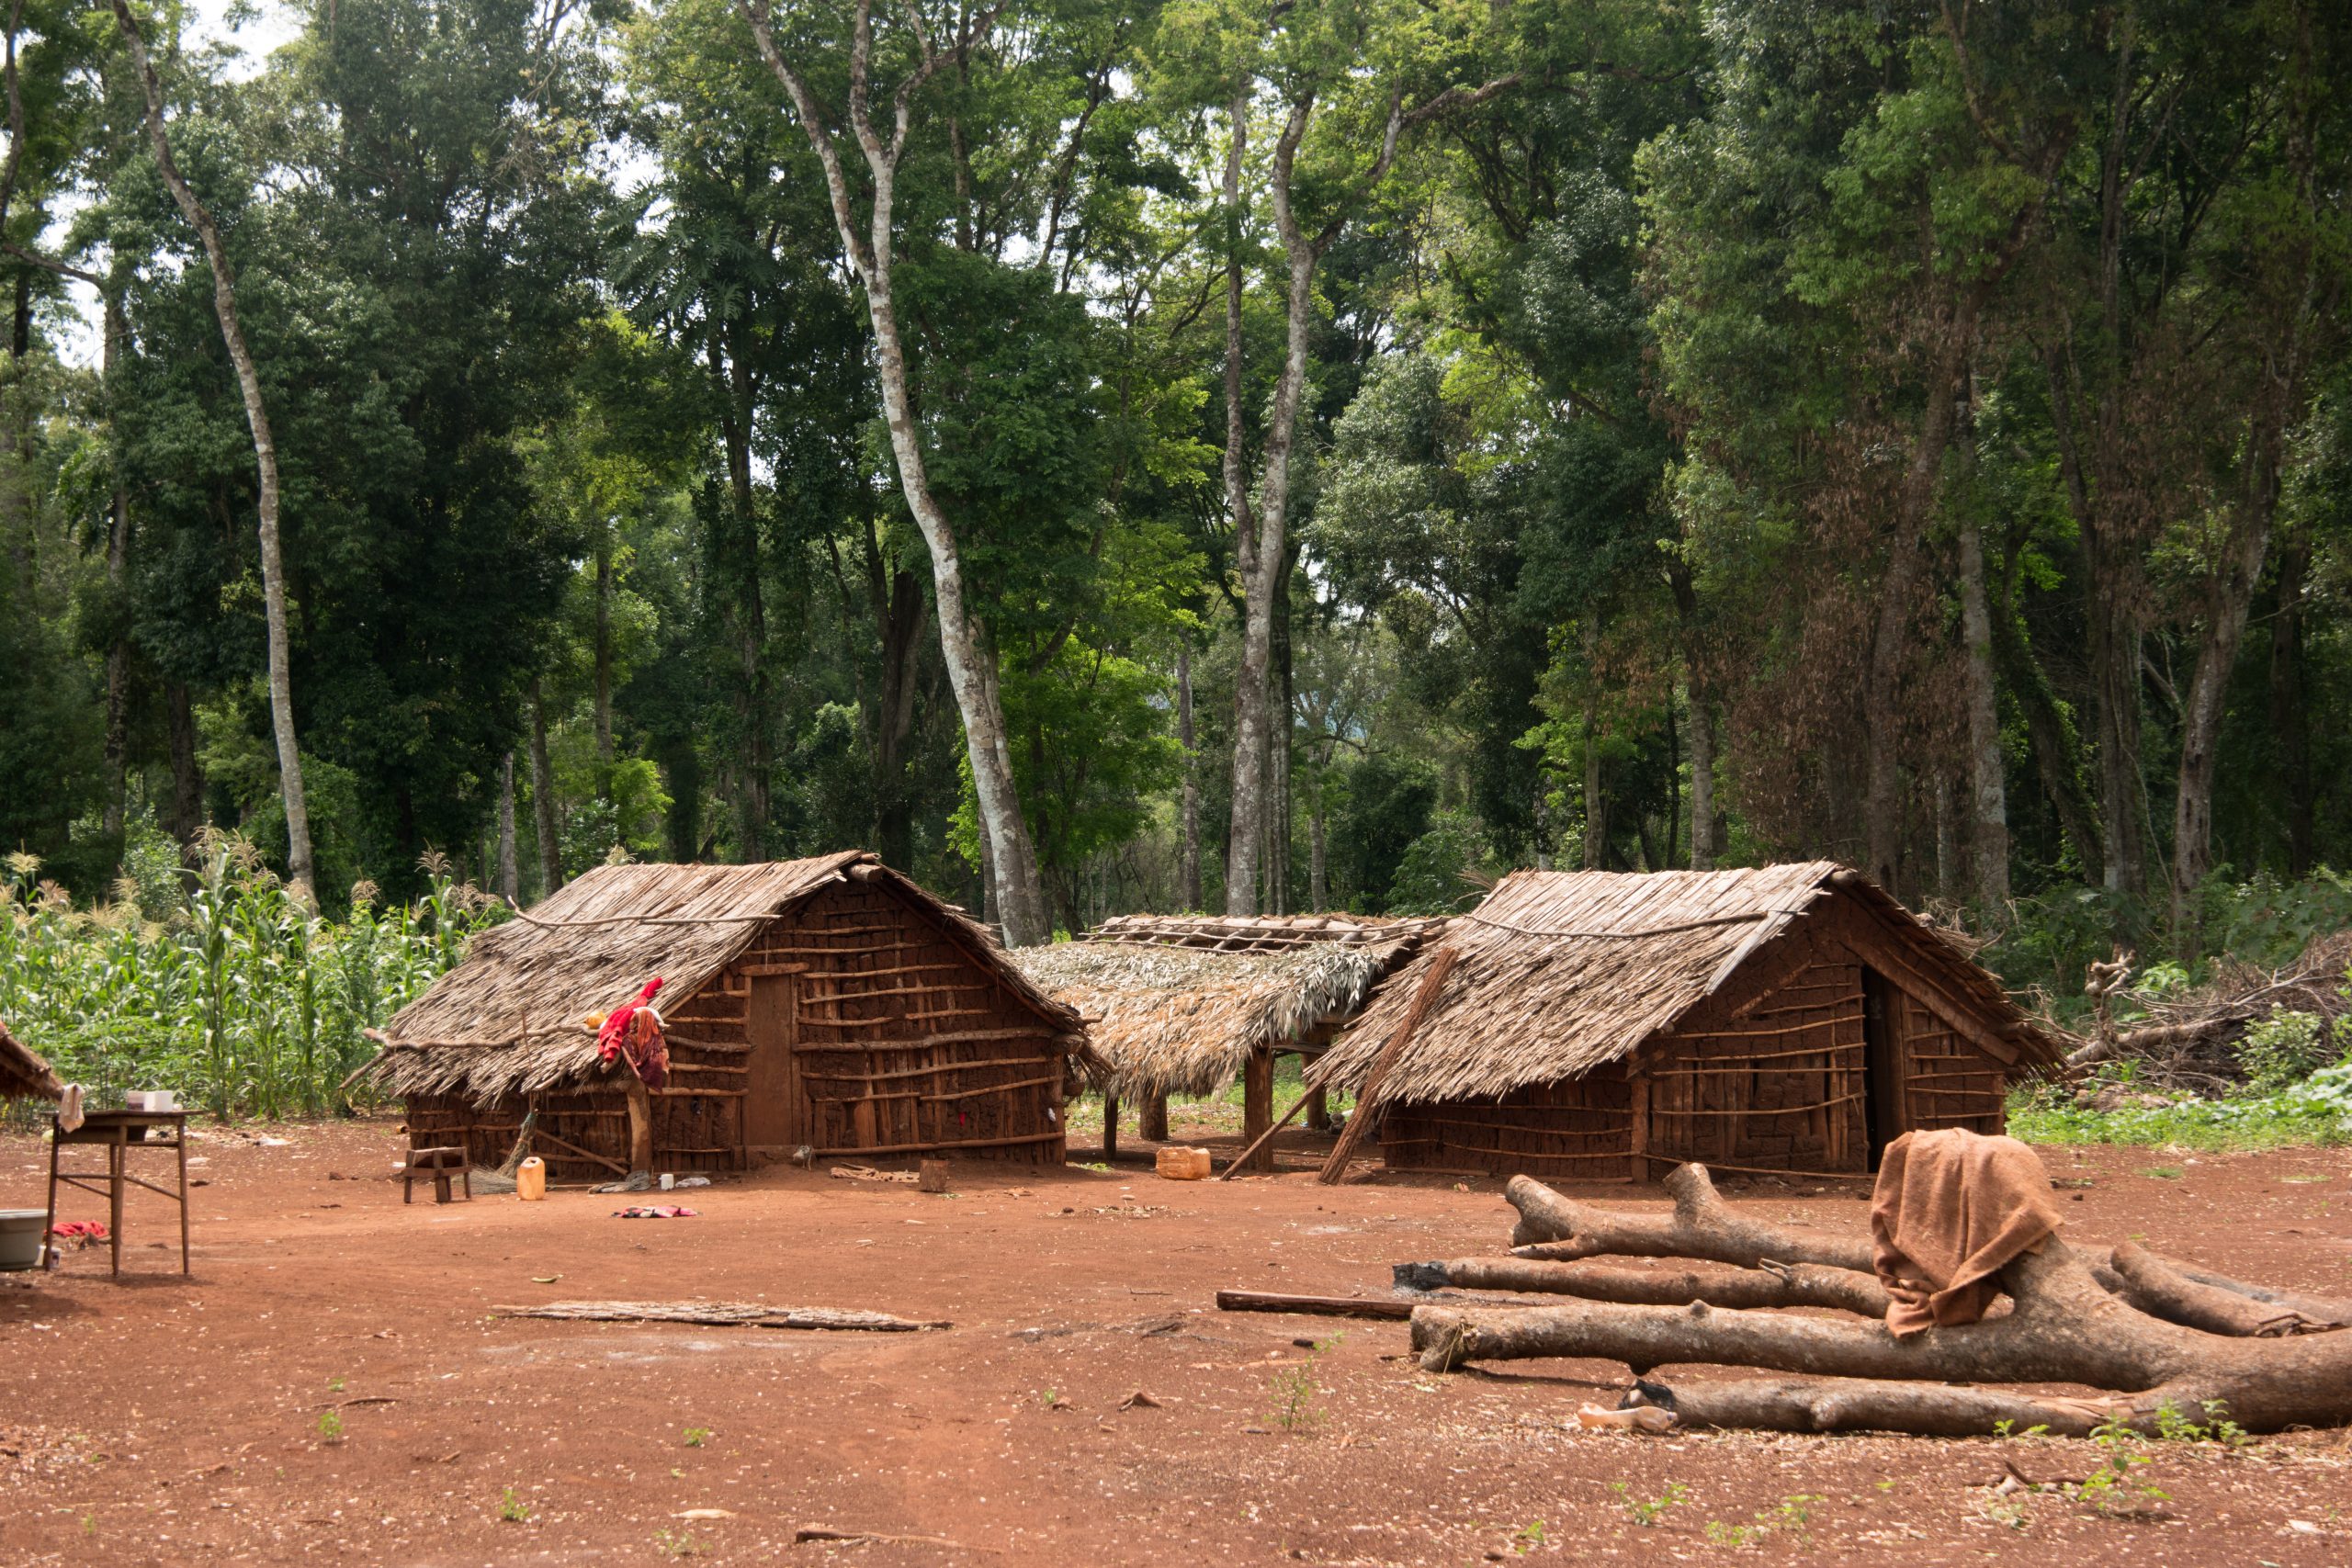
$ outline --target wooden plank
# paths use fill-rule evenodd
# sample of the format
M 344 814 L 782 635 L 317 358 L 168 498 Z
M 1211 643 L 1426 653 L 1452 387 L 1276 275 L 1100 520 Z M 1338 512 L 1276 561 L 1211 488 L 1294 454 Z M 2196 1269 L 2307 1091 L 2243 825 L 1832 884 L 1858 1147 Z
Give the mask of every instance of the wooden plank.
M 504 1317 L 601 1322 L 674 1323 L 702 1325 L 743 1326 L 823 1331 L 910 1332 L 951 1328 L 952 1322 L 944 1320 L 913 1320 L 876 1312 L 825 1308 L 776 1306 L 756 1303 L 571 1301 L 528 1305 L 494 1305 L 491 1311 Z
M 870 1146 L 849 1146 L 819 1148 L 815 1151 L 818 1157 L 836 1157 L 890 1154 L 935 1152 L 965 1148 L 1006 1147 L 1058 1142 L 1064 1134 L 1058 1131 L 1046 1133 L 979 1139 L 942 1140 Z
M 1220 1289 L 1216 1295 L 1216 1303 L 1220 1311 L 1289 1314 L 1401 1321 L 1409 1319 L 1417 1303 L 1385 1299 L 1303 1295 Z

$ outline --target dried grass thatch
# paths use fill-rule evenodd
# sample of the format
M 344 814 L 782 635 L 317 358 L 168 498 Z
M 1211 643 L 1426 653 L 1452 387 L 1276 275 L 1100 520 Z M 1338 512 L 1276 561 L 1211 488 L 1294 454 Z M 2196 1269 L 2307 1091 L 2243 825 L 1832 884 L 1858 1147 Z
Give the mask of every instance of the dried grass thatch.
M 1520 872 L 1506 877 L 1476 911 L 1451 920 L 1443 936 L 1396 974 L 1313 1070 L 1310 1083 L 1356 1087 L 1399 1023 L 1434 952 L 1452 949 L 1457 956 L 1440 995 L 1385 1077 L 1383 1099 L 1402 1104 L 1506 1095 L 1521 1088 L 1568 1079 L 1630 1055 L 1727 983 L 1747 959 L 1830 898 L 1854 898 L 1909 958 L 1962 998 L 2018 1051 L 2021 1067 L 2046 1067 L 2060 1059 L 2060 1044 L 2012 1002 L 1993 977 L 1867 879 L 1832 862 L 1811 862 L 1748 869 L 1640 874 Z
M 1333 942 L 1297 945 L 1275 952 L 1226 952 L 1164 944 L 1087 941 L 1019 950 L 1011 955 L 1032 981 L 1085 1017 L 1102 1086 L 1123 1098 L 1210 1094 L 1232 1080 L 1259 1047 L 1303 1041 L 1320 1026 L 1348 1017 L 1402 955 L 1397 944 Z
M 55 1101 L 62 1096 L 63 1087 L 45 1059 L 17 1040 L 9 1031 L 5 1021 L 0 1021 L 0 1099 L 36 1099 Z
M 1393 948 L 1415 943 L 1445 925 L 1443 918 L 1385 917 L 1339 914 L 1247 917 L 1127 915 L 1110 918 L 1084 935 L 1086 942 L 1163 946 L 1230 953 L 1283 953 L 1309 945 L 1336 944 Z
M 1074 1014 L 1031 986 L 985 929 L 863 851 L 793 861 L 741 865 L 628 864 L 595 867 L 517 919 L 475 937 L 463 961 L 391 1019 L 381 1034 L 386 1049 L 352 1077 L 395 1096 L 460 1094 L 478 1099 L 537 1092 L 584 1080 L 598 1068 L 594 1040 L 581 1025 L 584 1015 L 625 1003 L 653 974 L 664 976 L 663 1002 L 682 1000 L 716 976 L 774 920 L 820 890 L 855 876 L 890 883 L 1061 1033 L 1080 1028 Z

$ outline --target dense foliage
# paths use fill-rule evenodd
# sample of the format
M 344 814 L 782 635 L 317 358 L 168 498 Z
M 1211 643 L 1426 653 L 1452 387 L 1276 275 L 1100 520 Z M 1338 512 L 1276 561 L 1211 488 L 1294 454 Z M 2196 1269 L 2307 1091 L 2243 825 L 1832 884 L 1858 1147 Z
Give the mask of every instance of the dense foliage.
M 1659 868 L 1833 855 L 1991 931 L 2009 977 L 2068 993 L 2119 938 L 2150 956 L 2287 944 L 2297 923 L 2343 922 L 2352 837 L 2351 13 L 2313 0 L 1986 7 L 1959 0 L 1515 0 L 1504 6 L 1084 0 L 970 9 L 677 0 L 270 0 L 258 59 L 146 17 L 177 166 L 219 219 L 283 468 L 288 670 L 323 915 L 207 859 L 182 925 L 20 909 L 0 979 L 88 1076 L 131 1030 L 97 977 L 44 980 L 66 922 L 96 919 L 75 965 L 171 971 L 159 1028 L 193 1061 L 206 923 L 314 978 L 317 996 L 202 1069 L 209 1093 L 266 1108 L 318 1098 L 371 995 L 412 984 L 421 854 L 526 902 L 606 857 L 745 860 L 865 845 L 978 908 L 995 886 L 965 730 L 974 694 L 936 615 L 940 539 L 910 496 L 945 518 L 1050 918 L 1068 929 L 1135 907 L 1445 908 L 1516 864 Z M 120 30 L 103 8 L 26 0 L 18 18 L 0 277 L 12 303 L 0 419 L 0 833 L 85 906 L 109 898 L 153 822 L 182 846 L 232 829 L 283 870 L 288 839 L 266 671 L 254 451 L 198 238 L 164 186 Z M 1233 769 L 1259 525 L 1286 517 L 1273 565 L 1264 821 L 1250 817 Z M 886 219 L 849 118 L 869 84 L 874 120 L 908 126 Z M 900 365 L 876 347 L 875 256 L 890 262 Z M 813 140 L 784 84 L 793 71 L 824 117 Z M 1238 824 L 1257 882 L 1225 885 Z

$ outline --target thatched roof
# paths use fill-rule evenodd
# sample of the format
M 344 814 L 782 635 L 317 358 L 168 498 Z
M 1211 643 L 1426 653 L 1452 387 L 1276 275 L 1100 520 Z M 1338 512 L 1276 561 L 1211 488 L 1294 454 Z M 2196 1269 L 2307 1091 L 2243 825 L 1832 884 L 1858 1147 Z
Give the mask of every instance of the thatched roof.
M 1428 921 L 1379 921 L 1343 916 L 1217 919 L 1132 916 L 1108 920 L 1081 941 L 1016 951 L 1012 956 L 1032 981 L 1085 1016 L 1102 1086 L 1120 1096 L 1206 1095 L 1232 1080 L 1261 1045 L 1296 1042 L 1355 1011 L 1380 979 L 1409 953 Z
M 2018 1052 L 2021 1069 L 2045 1066 L 2060 1058 L 2060 1043 L 2021 1011 L 1989 975 L 1866 878 L 1830 861 L 1737 870 L 1639 874 L 1521 872 L 1507 876 L 1474 912 L 1453 919 L 1443 936 L 1395 975 L 1314 1070 L 1313 1082 L 1357 1086 L 1398 1024 L 1435 951 L 1451 948 L 1457 956 L 1439 995 L 1385 1078 L 1384 1099 L 1408 1103 L 1490 1096 L 1573 1077 L 1627 1055 L 1725 985 L 1749 956 L 1800 925 L 1806 912 L 1837 897 L 1854 898 L 1911 962 Z
M 1317 915 L 1244 917 L 1128 915 L 1110 918 L 1084 935 L 1084 942 L 1177 947 L 1220 952 L 1285 952 L 1310 945 L 1330 943 L 1381 946 L 1419 940 L 1445 924 L 1442 918 L 1361 916 L 1340 913 Z
M 40 1099 L 56 1101 L 63 1094 L 63 1087 L 45 1059 L 14 1038 L 4 1021 L 0 1021 L 0 1099 Z
M 1060 1033 L 1077 1032 L 1078 1017 L 1031 986 L 986 930 L 864 851 L 806 859 L 741 865 L 629 864 L 594 868 L 518 918 L 474 937 L 462 962 L 395 1015 L 381 1032 L 386 1048 L 356 1074 L 390 1094 L 465 1093 L 477 1096 L 538 1091 L 583 1077 L 597 1065 L 594 1041 L 580 1025 L 584 1013 L 618 1007 L 656 973 L 665 977 L 664 1000 L 685 998 L 718 974 L 774 919 L 827 886 L 858 876 L 890 884 Z

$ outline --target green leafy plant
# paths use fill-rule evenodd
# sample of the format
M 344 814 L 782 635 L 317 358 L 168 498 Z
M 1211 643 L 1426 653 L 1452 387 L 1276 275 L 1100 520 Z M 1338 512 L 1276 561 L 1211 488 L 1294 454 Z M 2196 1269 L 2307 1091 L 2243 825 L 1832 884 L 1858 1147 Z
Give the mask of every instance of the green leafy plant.
M 1330 1339 L 1316 1343 L 1298 1364 L 1275 1370 L 1271 1382 L 1272 1404 L 1270 1418 L 1278 1428 L 1294 1435 L 1311 1431 L 1320 1426 L 1325 1414 L 1319 1402 L 1323 1390 L 1317 1370 L 1317 1359 L 1342 1342 L 1344 1336 L 1335 1336 Z
M 1634 1524 L 1643 1528 L 1653 1528 L 1668 1511 L 1685 1503 L 1690 1495 L 1689 1486 L 1669 1481 L 1657 1498 L 1645 1499 L 1634 1496 L 1628 1483 L 1621 1481 L 1609 1483 L 1609 1488 Z
M 2093 1428 L 2088 1437 L 2102 1453 L 2099 1464 L 2075 1488 L 2075 1495 L 2094 1511 L 2107 1516 L 2124 1516 L 2143 1512 L 2169 1498 L 2169 1493 L 2154 1483 L 2149 1474 L 2154 1460 L 2140 1448 L 2141 1436 L 2121 1415 L 2114 1415 Z
M 503 1489 L 497 1511 L 497 1517 L 503 1522 L 525 1523 L 530 1519 L 532 1511 L 529 1506 L 519 1497 L 514 1487 L 508 1486 Z
M 683 1558 L 698 1554 L 704 1550 L 704 1545 L 689 1532 L 682 1530 L 676 1532 L 665 1528 L 656 1531 L 654 1542 L 658 1550 L 673 1558 Z
M 317 1427 L 323 1441 L 330 1444 L 341 1443 L 345 1430 L 344 1419 L 338 1411 L 329 1409 L 320 1416 Z
M 699 1427 L 689 1427 L 684 1429 L 683 1439 L 685 1447 L 699 1448 L 705 1446 L 712 1433 L 710 1428 Z

